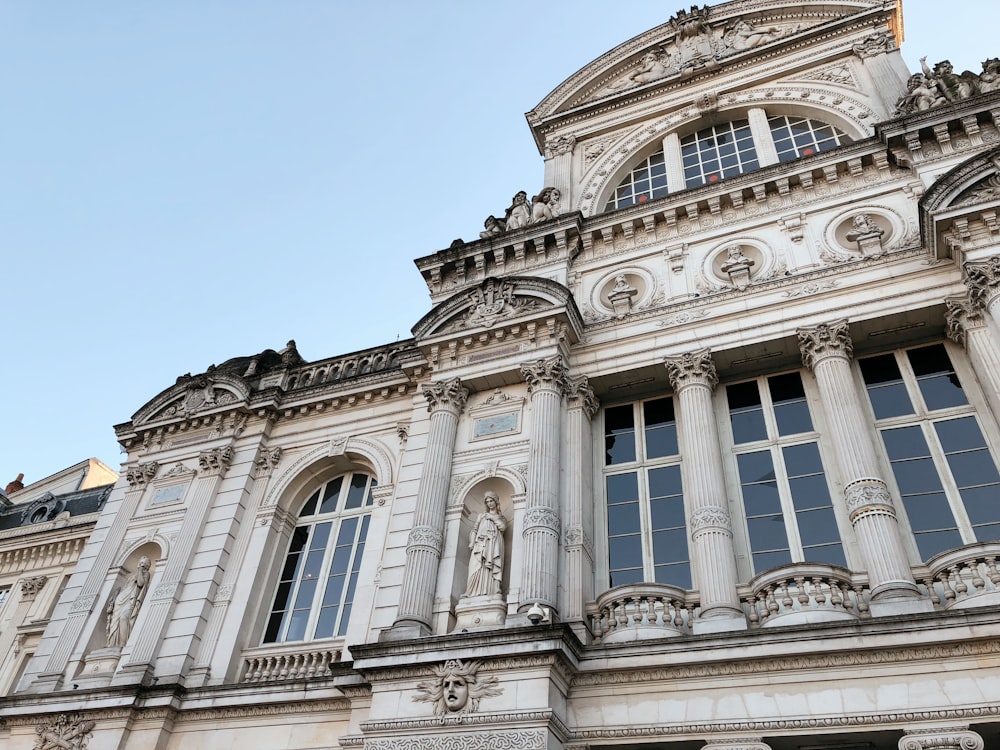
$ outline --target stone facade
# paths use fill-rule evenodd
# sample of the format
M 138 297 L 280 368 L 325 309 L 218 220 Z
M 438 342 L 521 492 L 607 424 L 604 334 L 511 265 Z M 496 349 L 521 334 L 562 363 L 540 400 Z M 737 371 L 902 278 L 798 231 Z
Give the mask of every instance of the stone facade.
M 27 664 L 0 705 L 4 748 L 182 748 L 608 748 L 970 748 L 1000 746 L 1000 572 L 1000 304 L 1000 100 L 992 60 L 976 75 L 956 75 L 943 62 L 911 77 L 896 49 L 902 10 L 892 2 L 805 3 L 740 0 L 681 12 L 574 73 L 527 115 L 545 167 L 543 184 L 490 215 L 479 238 L 417 259 L 432 305 L 407 341 L 307 363 L 290 343 L 180 378 L 115 429 L 128 457 Z

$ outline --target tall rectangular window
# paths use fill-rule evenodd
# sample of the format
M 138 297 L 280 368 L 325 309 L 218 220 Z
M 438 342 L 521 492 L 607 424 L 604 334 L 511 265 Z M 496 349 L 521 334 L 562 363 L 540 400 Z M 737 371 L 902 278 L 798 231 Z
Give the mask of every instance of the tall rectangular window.
M 692 587 L 673 398 L 668 397 L 608 408 L 604 412 L 605 444 L 605 475 L 610 583 L 611 587 L 643 581 L 654 581 L 688 589 Z
M 943 343 L 860 359 L 859 365 L 886 454 L 922 559 L 926 560 L 940 552 L 974 542 L 1000 540 L 1000 475 L 985 436 Z
M 801 561 L 820 562 L 847 566 L 821 455 L 801 376 L 795 372 L 756 379 L 727 386 L 726 393 L 738 475 L 754 571 L 758 573 L 773 567 Z

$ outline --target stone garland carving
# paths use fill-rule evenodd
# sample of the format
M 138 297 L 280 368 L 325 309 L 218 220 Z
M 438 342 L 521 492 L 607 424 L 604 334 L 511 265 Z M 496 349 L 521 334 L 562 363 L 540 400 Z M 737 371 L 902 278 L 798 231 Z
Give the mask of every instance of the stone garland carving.
M 475 733 L 395 738 L 366 739 L 364 743 L 365 750 L 544 750 L 548 747 L 546 730 L 511 730 Z
M 122 647 L 126 644 L 148 590 L 151 563 L 149 557 L 143 556 L 138 562 L 136 571 L 128 579 L 124 585 L 114 590 L 109 598 L 109 604 L 105 611 L 107 616 L 106 631 L 108 647 Z
M 494 215 L 488 216 L 484 222 L 484 229 L 480 234 L 480 239 L 487 239 L 505 233 L 550 220 L 559 216 L 559 203 L 561 196 L 560 190 L 549 186 L 544 188 L 528 202 L 527 194 L 524 190 L 519 191 L 513 196 L 511 205 L 505 210 L 504 218 L 500 219 Z
M 76 715 L 62 714 L 52 721 L 47 723 L 40 723 L 36 725 L 36 737 L 34 750 L 85 750 L 96 725 L 95 721 L 82 718 Z
M 520 370 L 528 385 L 529 395 L 540 389 L 555 389 L 561 394 L 566 394 L 570 388 L 567 369 L 561 357 L 556 356 L 546 359 L 540 359 L 530 365 L 522 365 Z
M 732 533 L 732 527 L 731 520 L 727 510 L 720 506 L 705 506 L 695 511 L 691 516 L 690 527 L 692 535 L 695 533 L 704 529 L 719 529 Z
M 441 409 L 447 409 L 460 414 L 466 403 L 470 392 L 462 384 L 460 378 L 453 378 L 446 381 L 440 381 L 422 385 L 422 392 L 428 403 L 428 411 L 433 411 Z
M 442 533 L 433 527 L 427 526 L 415 526 L 409 533 L 407 540 L 407 549 L 422 548 L 432 551 L 435 555 L 440 556 L 443 546 L 443 542 Z
M 504 561 L 504 533 L 509 523 L 500 511 L 499 498 L 495 492 L 487 491 L 484 497 L 485 511 L 479 514 L 470 535 L 469 546 L 471 552 L 465 597 L 500 595 Z
M 804 365 L 813 370 L 820 360 L 829 356 L 839 356 L 849 359 L 853 353 L 853 343 L 850 336 L 849 327 L 846 319 L 828 324 L 822 324 L 815 327 L 798 329 L 797 333 L 801 355 Z
M 845 499 L 850 519 L 852 523 L 860 516 L 872 512 L 880 511 L 894 516 L 895 514 L 891 496 L 884 481 L 873 478 L 863 478 L 848 484 L 845 488 Z
M 718 377 L 716 367 L 708 349 L 704 349 L 694 352 L 688 352 L 675 357 L 669 357 L 665 359 L 665 363 L 672 388 L 677 392 L 686 385 L 697 384 L 706 385 L 713 389 L 718 382 Z
M 979 734 L 971 730 L 966 726 L 918 728 L 906 728 L 904 737 L 899 740 L 898 746 L 899 750 L 947 750 L 952 747 L 958 750 L 984 750 L 984 740 Z
M 908 93 L 898 100 L 894 116 L 901 116 L 911 114 L 1000 89 L 1000 58 L 991 58 L 983 61 L 981 73 L 977 74 L 967 70 L 960 74 L 956 74 L 950 61 L 946 59 L 935 64 L 933 70 L 926 64 L 926 56 L 920 59 L 922 72 L 911 76 L 907 84 Z
M 966 275 L 965 283 L 968 288 L 969 298 L 973 305 L 981 309 L 986 309 L 997 293 L 1000 286 L 1000 256 L 994 256 L 982 262 L 966 262 L 963 267 Z
M 49 579 L 45 576 L 37 576 L 25 579 L 20 582 L 21 594 L 22 601 L 28 601 L 33 600 L 44 587 Z
M 126 473 L 126 478 L 131 488 L 139 488 L 144 486 L 155 477 L 159 466 L 157 462 L 150 462 L 146 463 L 141 463 L 128 469 Z
M 477 712 L 482 698 L 502 695 L 503 689 L 498 686 L 497 676 L 491 675 L 479 675 L 481 662 L 477 660 L 465 662 L 452 658 L 440 666 L 434 667 L 434 680 L 419 682 L 416 689 L 420 692 L 411 699 L 416 702 L 425 702 L 433 704 L 434 714 L 440 717 Z
M 234 449 L 230 446 L 222 447 L 200 452 L 198 457 L 199 467 L 202 473 L 209 474 L 222 473 L 227 470 L 235 454 Z

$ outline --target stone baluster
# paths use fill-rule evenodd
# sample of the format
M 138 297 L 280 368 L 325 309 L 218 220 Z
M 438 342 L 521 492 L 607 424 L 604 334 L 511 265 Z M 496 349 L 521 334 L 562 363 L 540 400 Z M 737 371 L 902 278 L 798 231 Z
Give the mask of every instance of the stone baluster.
M 562 358 L 556 356 L 521 367 L 521 372 L 528 384 L 532 416 L 530 441 L 531 449 L 528 467 L 527 494 L 523 526 L 522 577 L 520 611 L 525 611 L 534 603 L 557 609 L 558 551 L 560 531 L 559 503 L 562 411 L 563 398 L 569 390 L 569 381 Z
M 908 728 L 903 729 L 905 733 L 898 743 L 899 750 L 984 750 L 984 740 L 979 734 L 969 729 L 968 725 L 955 725 L 946 727 Z
M 946 330 L 948 337 L 966 350 L 971 364 L 980 382 L 984 386 L 983 391 L 994 415 L 1000 418 L 1000 347 L 994 344 L 994 340 L 988 328 L 981 309 L 966 296 L 945 298 L 946 310 Z
M 722 458 L 712 401 L 712 392 L 718 381 L 716 369 L 708 349 L 665 359 L 669 380 L 679 400 L 679 435 L 683 491 L 692 546 L 691 551 L 693 574 L 701 599 L 701 615 L 694 625 L 695 632 L 746 629 L 746 622 L 737 592 L 737 578 L 732 528 L 722 466 Z
M 453 456 L 459 418 L 470 393 L 457 377 L 447 381 L 436 382 L 422 387 L 430 414 L 428 435 L 421 477 L 417 495 L 414 522 L 407 541 L 406 562 L 397 618 L 389 636 L 401 638 L 428 635 L 431 631 L 432 610 L 439 564 L 442 550 L 445 513 L 451 478 Z
M 872 430 L 850 367 L 853 348 L 847 321 L 841 321 L 797 330 L 803 363 L 815 374 L 837 462 L 846 485 L 844 491 L 849 516 L 868 570 L 872 592 L 872 614 L 880 614 L 876 603 L 880 600 L 911 599 L 919 596 L 901 538 L 893 502 L 886 483 L 881 476 Z
M 565 485 L 563 489 L 564 506 L 563 510 L 565 566 L 560 611 L 566 622 L 582 622 L 585 618 L 585 603 L 593 599 L 594 555 L 592 540 L 593 510 L 593 439 L 591 421 L 599 408 L 599 404 L 586 377 L 581 376 L 571 379 L 568 403 L 565 469 Z

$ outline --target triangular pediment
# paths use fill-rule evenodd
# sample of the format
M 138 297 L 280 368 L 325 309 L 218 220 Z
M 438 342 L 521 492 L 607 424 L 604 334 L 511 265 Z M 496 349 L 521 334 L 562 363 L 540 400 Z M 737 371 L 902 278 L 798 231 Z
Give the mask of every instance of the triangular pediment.
M 709 8 L 693 6 L 689 11 L 680 11 L 666 23 L 628 41 L 596 59 L 555 88 L 528 116 L 534 122 L 591 104 L 623 98 L 665 84 L 684 81 L 696 75 L 722 69 L 738 61 L 744 60 L 820 26 L 884 6 L 871 0 L 835 3 L 742 1 Z M 767 61 L 761 61 L 762 74 L 767 74 Z

